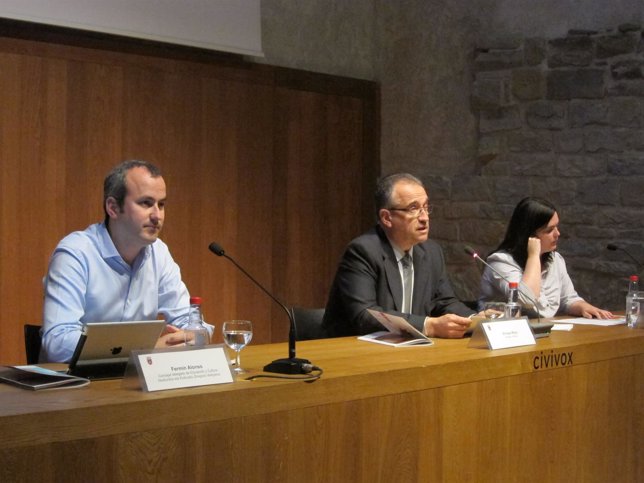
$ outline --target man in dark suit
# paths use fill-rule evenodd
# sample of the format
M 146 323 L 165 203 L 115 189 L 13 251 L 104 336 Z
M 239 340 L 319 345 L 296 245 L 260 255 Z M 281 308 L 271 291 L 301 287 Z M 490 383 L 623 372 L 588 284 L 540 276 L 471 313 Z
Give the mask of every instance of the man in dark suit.
M 462 338 L 471 321 L 468 317 L 475 313 L 457 299 L 447 276 L 442 250 L 434 241 L 428 240 L 429 230 L 429 217 L 432 210 L 427 193 L 421 181 L 408 173 L 399 173 L 382 178 L 378 183 L 375 195 L 378 223 L 373 229 L 353 240 L 347 248 L 341 260 L 330 293 L 325 312 L 323 326 L 330 336 L 361 335 L 385 329 L 366 310 L 373 309 L 401 316 L 429 337 Z

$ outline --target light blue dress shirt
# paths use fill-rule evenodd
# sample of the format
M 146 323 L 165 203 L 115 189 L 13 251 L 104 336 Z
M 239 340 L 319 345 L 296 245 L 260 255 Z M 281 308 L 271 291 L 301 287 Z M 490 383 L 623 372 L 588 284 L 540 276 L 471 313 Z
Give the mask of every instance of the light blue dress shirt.
M 83 322 L 149 320 L 158 319 L 160 314 L 168 323 L 181 328 L 188 323 L 189 293 L 181 278 L 180 269 L 171 256 L 166 244 L 158 239 L 141 252 L 130 267 L 119 254 L 104 224 L 99 223 L 89 226 L 86 230 L 74 232 L 67 236 L 59 243 L 51 257 L 45 287 L 41 361 L 66 362 L 70 360 L 79 339 Z

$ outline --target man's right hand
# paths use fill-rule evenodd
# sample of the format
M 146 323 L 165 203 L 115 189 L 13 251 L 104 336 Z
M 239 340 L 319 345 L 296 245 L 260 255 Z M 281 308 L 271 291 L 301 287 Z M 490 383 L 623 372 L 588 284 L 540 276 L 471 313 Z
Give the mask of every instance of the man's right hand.
M 167 324 L 163 332 L 158 339 L 156 345 L 155 343 L 155 348 L 162 348 L 172 346 L 181 345 L 185 344 L 185 336 L 184 331 L 174 326 Z
M 472 322 L 469 318 L 459 316 L 455 314 L 447 314 L 439 317 L 426 317 L 424 324 L 424 333 L 429 337 L 452 338 L 462 338 Z

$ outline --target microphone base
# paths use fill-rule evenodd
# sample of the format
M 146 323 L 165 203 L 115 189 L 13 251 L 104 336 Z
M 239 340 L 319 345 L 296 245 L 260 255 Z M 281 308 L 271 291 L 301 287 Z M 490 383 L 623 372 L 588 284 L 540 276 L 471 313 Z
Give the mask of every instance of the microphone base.
M 298 358 L 282 358 L 274 361 L 264 367 L 264 372 L 268 372 L 284 374 L 308 374 L 310 370 L 305 370 L 303 366 L 306 365 L 311 365 L 309 360 Z

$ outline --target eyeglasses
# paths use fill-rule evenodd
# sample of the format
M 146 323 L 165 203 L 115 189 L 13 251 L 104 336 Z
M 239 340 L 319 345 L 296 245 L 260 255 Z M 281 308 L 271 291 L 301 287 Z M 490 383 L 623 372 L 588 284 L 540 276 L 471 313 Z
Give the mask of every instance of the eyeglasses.
M 416 218 L 420 216 L 423 211 L 429 216 L 433 211 L 433 207 L 430 203 L 425 205 L 419 206 L 414 205 L 404 208 L 388 208 L 389 211 L 399 211 L 408 213 L 411 217 Z

